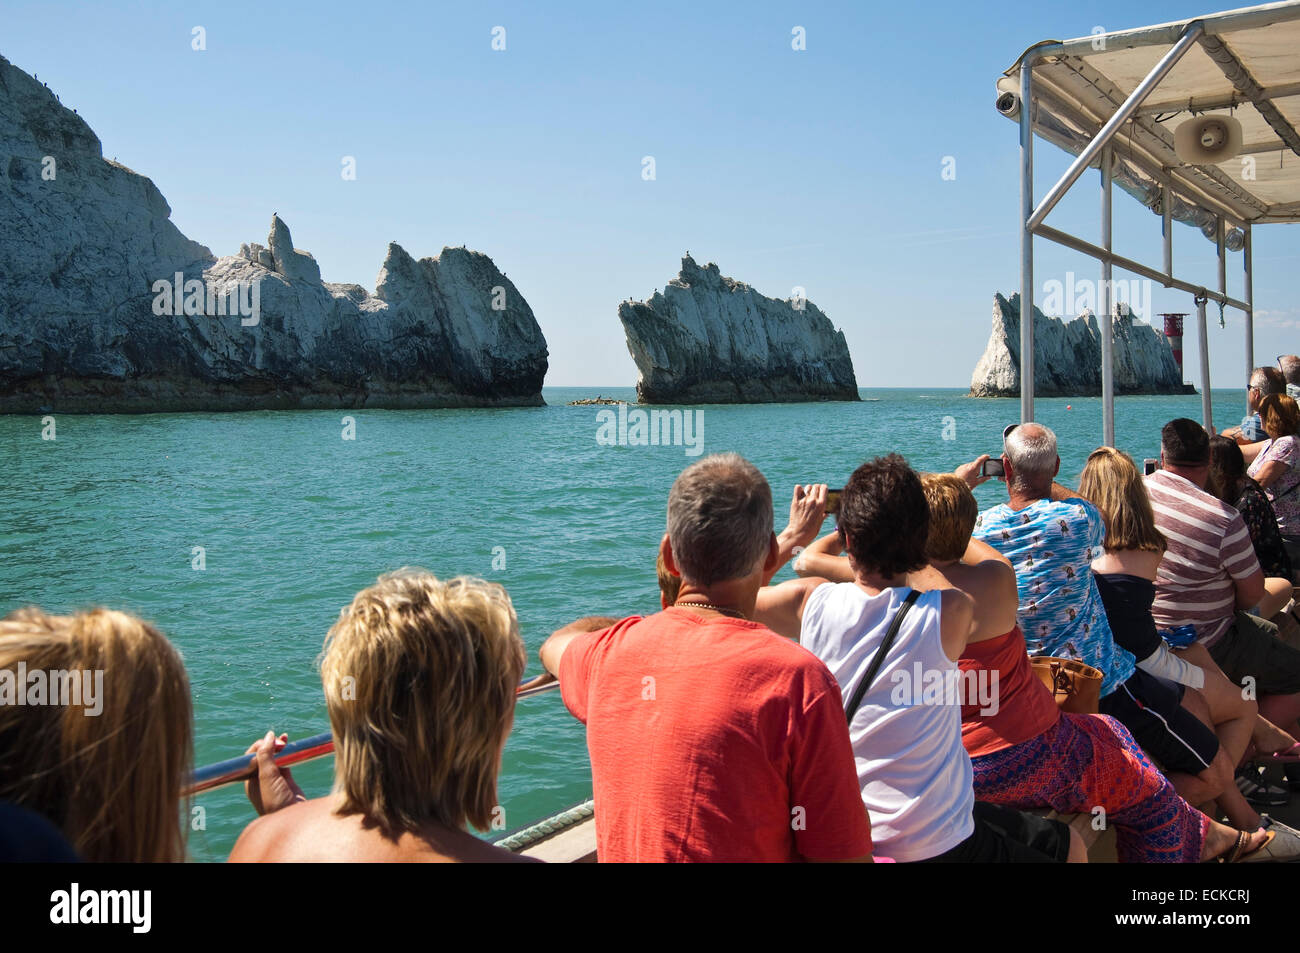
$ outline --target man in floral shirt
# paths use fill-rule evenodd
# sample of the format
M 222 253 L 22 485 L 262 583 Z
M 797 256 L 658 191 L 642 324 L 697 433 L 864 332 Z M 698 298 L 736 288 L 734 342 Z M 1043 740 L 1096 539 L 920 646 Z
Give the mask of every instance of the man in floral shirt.
M 1016 572 L 1020 604 L 1017 617 L 1030 654 L 1074 658 L 1102 671 L 1099 712 L 1116 718 L 1161 766 L 1181 792 L 1195 803 L 1220 796 L 1232 782 L 1232 763 L 1213 732 L 1181 705 L 1181 686 L 1173 686 L 1137 668 L 1134 655 L 1116 644 L 1090 565 L 1104 551 L 1105 525 L 1096 506 L 1055 481 L 1060 465 L 1055 434 L 1041 424 L 1028 423 L 1006 428 L 1002 459 L 1009 500 L 979 515 L 974 534 L 1008 558 Z

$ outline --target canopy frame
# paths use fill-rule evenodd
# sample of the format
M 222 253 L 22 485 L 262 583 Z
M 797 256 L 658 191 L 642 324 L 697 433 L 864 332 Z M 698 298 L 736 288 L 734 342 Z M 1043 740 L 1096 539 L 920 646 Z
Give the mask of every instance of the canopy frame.
M 1109 291 L 1113 266 L 1194 296 L 1197 312 L 1203 418 L 1207 428 L 1212 426 L 1206 308 L 1208 300 L 1244 313 L 1246 374 L 1254 368 L 1252 222 L 1300 221 L 1300 201 L 1266 205 L 1215 166 L 1168 167 L 1141 140 L 1143 136 L 1160 145 L 1149 129 L 1133 129 L 1134 119 L 1169 112 L 1200 112 L 1251 103 L 1283 145 L 1246 147 L 1241 154 L 1293 151 L 1300 156 L 1300 133 L 1271 100 L 1300 94 L 1300 73 L 1263 87 L 1223 38 L 1233 32 L 1300 20 L 1300 0 L 1285 1 L 1191 20 L 1062 41 L 1045 41 L 1028 49 L 1005 75 L 1009 78 L 1018 72 L 1021 224 L 1020 339 L 1021 422 L 1034 418 L 1034 237 L 1041 237 L 1099 261 L 1102 279 L 1098 318 L 1102 348 L 1103 433 L 1105 445 L 1114 446 L 1113 309 Z M 1085 58 L 1101 49 L 1123 50 L 1166 45 L 1169 49 L 1096 130 L 1089 128 L 1087 110 L 1080 104 L 1069 115 L 1088 137 L 1082 147 L 1034 128 L 1040 110 L 1062 104 L 1050 86 L 1038 90 L 1033 67 L 1046 63 L 1063 63 L 1082 77 L 1089 68 Z M 1163 256 L 1162 269 L 1114 253 L 1112 246 L 1111 200 L 1115 142 L 1127 123 L 1130 130 L 1123 138 L 1127 161 L 1138 163 L 1144 175 L 1160 184 Z M 1187 198 L 1195 211 L 1206 210 L 1215 218 L 1201 230 L 1212 230 L 1218 257 L 1217 291 L 1174 274 L 1172 242 L 1174 206 Z M 1096 244 L 1046 224 L 1045 219 L 1089 167 L 1098 167 L 1101 181 L 1101 244 Z M 1234 87 L 1232 94 L 1185 100 L 1147 101 L 1191 49 L 1200 47 Z M 1066 171 L 1037 204 L 1034 199 L 1034 133 L 1077 154 Z M 1240 230 L 1245 289 L 1241 300 L 1227 295 L 1227 226 Z M 1099 91 L 1107 78 L 1094 70 Z M 1084 57 L 1077 67 L 1069 56 Z

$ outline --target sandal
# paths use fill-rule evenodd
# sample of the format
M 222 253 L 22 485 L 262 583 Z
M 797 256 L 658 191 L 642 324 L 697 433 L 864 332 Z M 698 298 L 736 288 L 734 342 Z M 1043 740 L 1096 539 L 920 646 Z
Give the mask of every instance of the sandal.
M 1244 862 L 1248 858 L 1253 858 L 1270 845 L 1276 836 L 1275 832 L 1268 830 L 1266 839 L 1260 846 L 1247 852 L 1243 852 L 1252 834 L 1246 831 L 1238 831 L 1237 841 L 1228 851 L 1216 858 L 1207 862 L 1228 863 Z

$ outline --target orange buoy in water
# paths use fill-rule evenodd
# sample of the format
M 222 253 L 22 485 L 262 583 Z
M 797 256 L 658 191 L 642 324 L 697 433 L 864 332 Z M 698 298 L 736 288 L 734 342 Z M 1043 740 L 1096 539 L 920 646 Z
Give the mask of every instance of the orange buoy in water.
M 1071 410 L 1072 409 L 1071 405 L 1067 405 L 1066 409 L 1069 410 Z

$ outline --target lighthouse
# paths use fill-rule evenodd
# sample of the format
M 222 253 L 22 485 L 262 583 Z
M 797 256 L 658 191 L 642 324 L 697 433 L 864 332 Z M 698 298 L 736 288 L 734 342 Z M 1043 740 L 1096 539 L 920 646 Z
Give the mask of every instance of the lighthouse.
M 1180 379 L 1182 379 L 1183 369 L 1183 320 L 1187 315 L 1183 313 L 1161 313 L 1164 320 L 1164 333 L 1169 343 L 1179 370 Z

